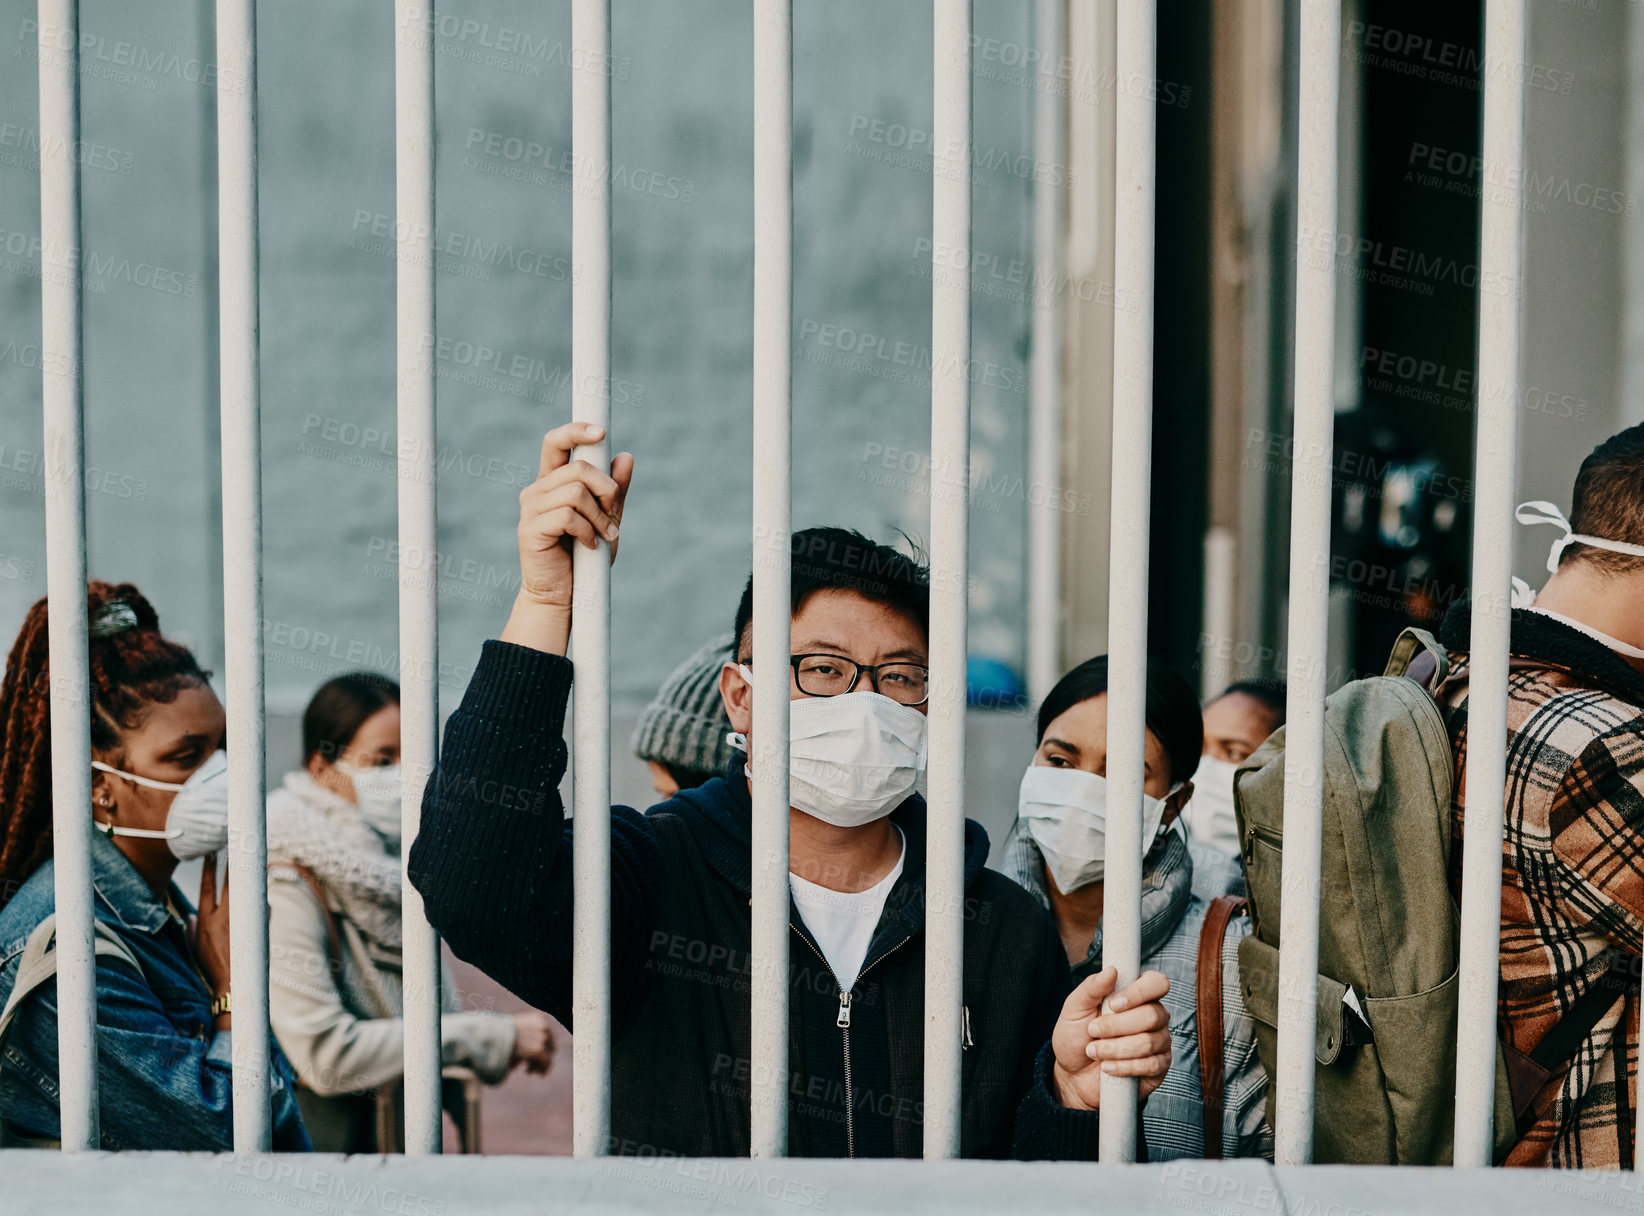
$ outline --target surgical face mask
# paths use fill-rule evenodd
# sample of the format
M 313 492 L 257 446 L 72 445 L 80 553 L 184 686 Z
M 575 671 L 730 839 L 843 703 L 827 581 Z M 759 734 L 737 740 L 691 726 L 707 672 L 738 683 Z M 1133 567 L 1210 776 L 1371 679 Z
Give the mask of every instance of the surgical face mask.
M 1105 874 L 1107 781 L 1103 776 L 1078 769 L 1031 765 L 1026 769 L 1019 790 L 1019 818 L 1039 849 L 1058 890 L 1066 893 L 1103 880 Z M 1166 802 L 1143 794 L 1142 850 L 1144 857 L 1157 836 Z
M 99 827 L 106 835 L 166 840 L 173 854 L 182 862 L 218 853 L 228 844 L 228 789 L 226 752 L 218 749 L 182 783 L 164 782 L 121 771 L 98 761 L 91 762 L 93 768 L 151 789 L 174 792 L 163 830 L 142 829 L 99 823 Z
M 1520 524 L 1533 525 L 1548 524 L 1561 528 L 1563 535 L 1555 539 L 1550 550 L 1547 569 L 1550 574 L 1557 571 L 1563 550 L 1572 542 L 1634 557 L 1644 557 L 1644 545 L 1635 544 L 1596 536 L 1574 533 L 1572 526 L 1559 508 L 1551 502 L 1537 500 L 1519 504 L 1514 516 Z
M 401 800 L 402 772 L 400 764 L 359 768 L 338 762 L 335 767 L 352 780 L 356 804 L 362 818 L 373 828 L 390 841 L 398 841 L 401 836 Z
M 860 826 L 887 816 L 912 792 L 926 761 L 926 715 L 876 692 L 860 691 L 828 697 L 804 697 L 790 701 L 789 783 L 791 806 L 841 828 Z M 746 736 L 732 731 L 729 736 L 732 746 L 747 751 Z M 738 669 L 751 686 L 753 673 L 741 664 Z M 744 770 L 751 776 L 751 763 Z
M 1239 840 L 1235 814 L 1233 781 L 1238 765 L 1204 755 L 1193 777 L 1193 790 L 1187 816 L 1192 837 L 1201 843 L 1225 853 L 1236 855 L 1239 851 Z

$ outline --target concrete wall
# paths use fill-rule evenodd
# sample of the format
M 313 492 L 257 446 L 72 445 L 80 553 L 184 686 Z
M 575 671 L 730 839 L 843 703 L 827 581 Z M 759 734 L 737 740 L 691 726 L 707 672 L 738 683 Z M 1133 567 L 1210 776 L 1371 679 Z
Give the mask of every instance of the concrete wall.
M 361 0 L 285 0 L 260 6 L 263 423 L 269 704 L 277 713 L 298 710 L 319 681 L 346 668 L 395 666 L 393 28 L 389 5 Z M 638 471 L 614 578 L 613 681 L 620 700 L 641 701 L 700 639 L 727 626 L 749 565 L 751 334 L 751 25 L 747 5 L 726 0 L 620 0 L 614 5 L 614 440 L 637 454 Z M 221 671 L 214 360 L 212 38 L 205 3 L 134 5 L 91 0 L 82 3 L 86 294 L 86 375 L 90 567 L 96 576 L 138 583 L 172 631 Z M 442 697 L 455 704 L 483 639 L 499 629 L 514 590 L 516 493 L 534 474 L 541 432 L 569 417 L 570 200 L 583 183 L 569 159 L 569 4 L 454 0 L 439 5 L 438 114 L 440 549 Z M 883 538 L 927 535 L 930 260 L 930 12 L 927 4 L 803 0 L 795 7 L 795 525 L 838 521 Z M 981 482 L 972 521 L 972 649 L 1021 664 L 1031 190 L 1054 169 L 1031 161 L 1032 90 L 1021 82 L 1030 6 L 978 0 L 973 433 Z M 0 495 L 0 635 L 8 639 L 44 584 L 40 443 L 37 86 L 33 0 L 0 0 Z
M 1593 0 L 1593 4 L 1538 1 L 1530 5 L 1526 146 L 1526 194 L 1520 481 L 1520 499 L 1548 499 L 1568 512 L 1572 485 L 1581 460 L 1609 435 L 1640 418 L 1640 405 L 1623 400 L 1626 225 L 1644 206 L 1644 196 L 1629 188 L 1627 131 L 1629 26 L 1641 19 L 1636 6 L 1623 0 Z M 1541 527 L 1518 530 L 1516 573 L 1537 588 L 1546 577 L 1545 562 L 1556 529 Z

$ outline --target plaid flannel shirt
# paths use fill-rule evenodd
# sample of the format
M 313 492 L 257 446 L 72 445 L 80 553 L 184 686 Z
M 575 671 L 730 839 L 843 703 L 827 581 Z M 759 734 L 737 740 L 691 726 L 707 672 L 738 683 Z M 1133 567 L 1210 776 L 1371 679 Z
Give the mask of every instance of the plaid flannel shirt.
M 1168 1074 L 1142 1107 L 1145 1137 L 1149 1161 L 1204 1157 L 1205 1131 L 1199 1060 L 1196 1009 L 1198 943 L 1208 905 L 1194 890 L 1195 864 L 1186 841 L 1174 825 L 1162 832 L 1145 859 L 1142 889 L 1142 968 L 1162 971 L 1171 984 L 1163 1002 L 1170 1017 L 1173 1057 Z M 1253 1022 L 1243 1002 L 1237 961 L 1238 942 L 1252 930 L 1247 915 L 1230 919 L 1221 951 L 1225 1094 L 1222 1139 L 1224 1157 L 1273 1157 L 1273 1138 L 1265 1119 L 1267 1079 L 1256 1055 Z M 1035 842 L 1018 825 L 1006 842 L 1001 869 L 1050 909 L 1043 859 Z M 1085 960 L 1072 968 L 1075 983 L 1100 969 L 1103 939 L 1099 922 Z M 1242 874 L 1226 866 L 1205 868 L 1228 876 L 1227 892 L 1242 893 Z
M 1603 644 L 1547 616 L 1516 610 L 1511 623 L 1514 666 L 1509 681 L 1499 1020 L 1503 1040 L 1527 1053 L 1606 972 L 1618 948 L 1639 953 L 1644 923 L 1644 676 Z M 1535 1098 L 1533 1122 L 1507 1158 L 1507 1165 L 1582 1168 L 1630 1167 L 1636 1109 L 1637 996 L 1618 993 L 1613 1006 Z M 1466 724 L 1452 727 L 1457 770 L 1451 886 L 1459 893 L 1465 803 Z M 1467 660 L 1466 604 L 1458 604 L 1445 624 L 1444 639 L 1464 679 Z M 1627 1087 L 1627 1108 L 1618 1109 L 1617 1072 Z

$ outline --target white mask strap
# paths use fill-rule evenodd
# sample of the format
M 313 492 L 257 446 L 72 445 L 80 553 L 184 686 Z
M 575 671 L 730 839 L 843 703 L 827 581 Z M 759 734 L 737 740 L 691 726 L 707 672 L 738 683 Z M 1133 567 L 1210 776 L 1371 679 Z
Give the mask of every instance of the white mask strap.
M 143 777 L 114 768 L 94 759 L 91 763 L 92 768 L 103 772 L 122 777 L 136 784 L 163 791 L 174 792 L 181 791 L 184 787 L 182 783 L 171 783 Z M 135 831 L 135 829 L 129 830 L 122 829 L 122 831 Z M 164 837 L 164 833 L 158 835 Z
M 1562 529 L 1563 535 L 1555 540 L 1550 551 L 1547 567 L 1549 573 L 1556 572 L 1563 551 L 1569 544 L 1578 543 L 1631 556 L 1644 557 L 1644 546 L 1611 539 L 1573 533 L 1571 525 L 1560 509 L 1551 502 L 1536 500 L 1518 505 L 1515 516 L 1519 523 L 1529 525 L 1550 524 Z
M 120 836 L 151 839 L 169 839 L 181 836 L 181 832 L 177 830 L 164 830 L 127 828 L 94 820 L 94 825 L 108 837 Z

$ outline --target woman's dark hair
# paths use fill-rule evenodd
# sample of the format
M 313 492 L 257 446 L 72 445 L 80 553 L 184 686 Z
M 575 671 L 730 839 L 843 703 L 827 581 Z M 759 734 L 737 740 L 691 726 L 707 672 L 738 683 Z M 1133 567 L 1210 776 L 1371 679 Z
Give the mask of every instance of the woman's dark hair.
M 1203 748 L 1203 719 L 1194 690 L 1180 674 L 1150 659 L 1147 665 L 1145 726 L 1158 738 L 1167 755 L 1171 785 L 1190 779 L 1197 768 Z M 1037 740 L 1041 742 L 1050 723 L 1074 706 L 1108 692 L 1108 656 L 1102 655 L 1083 662 L 1063 676 L 1044 699 L 1038 713 Z
M 317 690 L 304 712 L 302 726 L 304 765 L 317 754 L 329 762 L 346 750 L 365 721 L 385 707 L 399 704 L 400 692 L 397 683 L 381 675 L 370 672 L 354 672 L 335 677 L 324 684 Z
M 929 621 L 929 570 L 917 554 L 910 556 L 852 530 L 834 527 L 816 527 L 793 533 L 790 539 L 791 570 L 790 613 L 797 615 L 808 597 L 821 590 L 847 589 L 900 612 L 928 635 Z M 734 632 L 738 655 L 744 654 L 752 618 L 753 579 L 750 575 L 736 613 Z
M 42 598 L 30 608 L 10 653 L 0 689 L 0 898 L 2 908 L 32 873 L 52 855 L 52 775 L 47 600 Z M 122 735 L 140 725 L 150 704 L 171 702 L 185 686 L 207 684 L 207 677 L 190 651 L 160 634 L 156 611 L 133 585 L 90 581 L 87 586 L 90 705 L 88 711 L 91 748 L 119 759 Z

